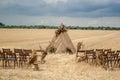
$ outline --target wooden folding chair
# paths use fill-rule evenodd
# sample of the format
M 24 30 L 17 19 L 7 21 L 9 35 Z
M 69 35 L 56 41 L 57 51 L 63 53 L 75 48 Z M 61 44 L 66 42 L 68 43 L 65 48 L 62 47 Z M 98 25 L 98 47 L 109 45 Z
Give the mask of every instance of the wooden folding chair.
M 17 59 L 16 56 L 16 54 L 12 53 L 13 52 L 9 49 L 2 48 L 3 52 L 5 55 L 5 68 L 9 66 L 10 67 L 11 66 L 10 63 L 13 62 L 14 66 L 15 69 Z
M 30 49 L 23 49 L 24 57 L 26 63 L 29 59 L 32 53 L 32 50 Z
M 96 59 L 96 51 L 95 53 L 94 49 L 90 50 L 86 50 L 85 56 L 86 54 L 87 63 L 91 60 L 92 60 L 92 64 Z
M 84 58 L 84 61 L 86 59 L 86 55 L 85 54 L 86 50 L 77 50 L 76 56 L 76 60 L 79 62 L 80 61 L 82 61 L 81 57 L 82 58 Z M 77 60 L 77 59 L 78 59 L 79 60 Z
M 105 49 L 103 50 L 104 54 L 108 54 L 106 53 L 111 51 L 111 49 L 110 49 Z
M 102 60 L 103 50 L 105 49 L 97 49 L 95 50 L 96 54 L 96 65 L 102 65 Z
M 108 69 L 109 67 L 113 68 L 114 64 L 113 66 L 113 61 L 114 63 L 117 59 L 117 54 L 116 56 L 115 51 L 108 51 L 107 54 L 107 59 L 106 60 Z
M 26 56 L 30 56 L 32 54 L 32 50 L 30 49 L 23 49 L 23 51 Z
M 103 53 L 101 55 L 101 59 L 103 67 L 106 67 L 106 63 L 108 66 L 108 59 L 107 61 L 108 57 L 107 52 L 110 52 L 112 50 L 110 49 L 103 49 Z
M 101 55 L 103 54 L 104 50 L 105 49 L 96 49 L 96 52 L 95 50 L 97 58 L 100 59 L 101 59 Z
M 85 55 L 86 50 L 78 50 L 76 54 L 76 57 L 80 57 L 80 53 L 81 54 Z
M 96 52 L 103 53 L 104 49 L 96 49 Z
M 21 67 L 23 67 L 23 65 L 26 61 L 24 53 L 22 49 L 18 49 L 14 48 L 14 52 L 17 56 L 18 61 L 16 62 L 18 62 L 18 66 Z
M 118 55 L 117 60 L 117 64 L 119 68 L 120 66 L 120 50 L 117 50 L 116 53 Z
M 45 63 L 45 60 L 44 60 L 48 53 L 47 52 L 47 51 L 40 49 L 42 50 L 36 50 L 37 52 L 37 54 L 39 58 L 38 62 L 43 63 L 41 64 Z
M 0 52 L 0 61 L 2 64 L 3 69 L 4 68 L 5 56 L 5 54 L 1 52 L 1 49 Z

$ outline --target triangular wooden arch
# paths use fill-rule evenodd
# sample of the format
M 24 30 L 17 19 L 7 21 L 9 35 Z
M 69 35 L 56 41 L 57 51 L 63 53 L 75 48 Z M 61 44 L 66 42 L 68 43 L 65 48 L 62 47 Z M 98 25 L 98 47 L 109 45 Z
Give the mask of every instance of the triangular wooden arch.
M 55 33 L 55 35 L 51 41 L 49 45 L 49 49 L 50 47 L 54 47 L 56 49 L 56 53 L 63 53 L 63 52 L 66 52 L 66 49 L 70 49 L 72 53 L 76 53 L 76 51 L 74 47 L 74 46 L 68 34 L 66 29 L 65 29 L 65 26 L 62 23 L 58 30 L 61 30 L 61 33 L 58 34 L 56 35 Z M 64 30 L 62 31 L 62 30 Z

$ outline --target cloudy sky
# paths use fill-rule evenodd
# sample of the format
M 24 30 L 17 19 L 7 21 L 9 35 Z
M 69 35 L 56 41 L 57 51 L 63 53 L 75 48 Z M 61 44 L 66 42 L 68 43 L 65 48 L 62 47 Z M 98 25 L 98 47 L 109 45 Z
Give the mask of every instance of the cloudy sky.
M 66 25 L 70 25 L 87 26 L 105 26 L 120 27 L 120 0 L 0 0 L 0 22 L 3 22 L 4 24 L 13 25 L 59 25 L 62 23 L 64 23 Z

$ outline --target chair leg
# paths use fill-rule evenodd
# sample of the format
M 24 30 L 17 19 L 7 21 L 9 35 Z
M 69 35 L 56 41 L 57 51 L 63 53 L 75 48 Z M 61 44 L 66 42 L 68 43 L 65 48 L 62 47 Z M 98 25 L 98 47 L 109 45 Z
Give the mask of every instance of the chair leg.
M 21 67 L 21 59 L 19 62 L 19 67 Z
M 15 70 L 16 63 L 15 59 L 14 62 L 14 68 Z
M 86 61 L 88 64 L 88 57 L 86 57 Z
M 5 60 L 5 69 L 7 66 L 7 60 Z
M 94 59 L 92 57 L 92 65 L 94 63 Z
M 109 60 L 106 60 L 106 67 L 109 68 Z
M 21 61 L 21 66 L 23 69 L 23 61 Z
M 8 59 L 8 65 L 10 68 L 10 61 Z
M 111 59 L 110 63 L 111 65 L 111 69 L 113 66 L 112 62 L 113 62 Z
M 120 60 L 118 60 L 118 66 L 120 69 Z
M 114 62 L 114 67 L 117 67 L 118 65 L 117 61 L 119 60 L 115 59 Z
M 19 67 L 23 67 L 23 61 L 21 59 L 19 62 Z
M 4 60 L 2 60 L 2 66 L 4 69 Z
M 19 63 L 20 62 L 16 61 L 17 65 L 17 67 L 19 67 Z

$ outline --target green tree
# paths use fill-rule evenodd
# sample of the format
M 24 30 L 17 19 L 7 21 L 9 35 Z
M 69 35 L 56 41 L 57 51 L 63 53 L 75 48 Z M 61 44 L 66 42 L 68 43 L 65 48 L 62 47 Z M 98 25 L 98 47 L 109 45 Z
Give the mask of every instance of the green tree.
M 5 26 L 5 24 L 4 24 L 1 22 L 0 21 L 0 26 Z

